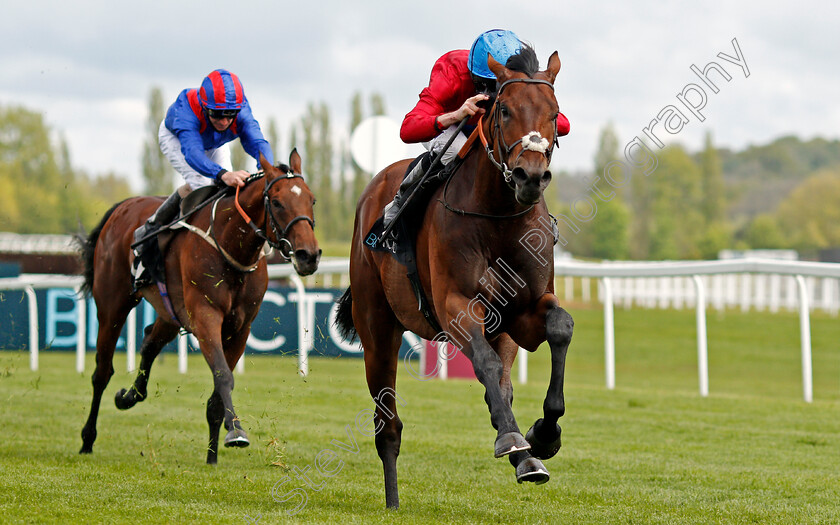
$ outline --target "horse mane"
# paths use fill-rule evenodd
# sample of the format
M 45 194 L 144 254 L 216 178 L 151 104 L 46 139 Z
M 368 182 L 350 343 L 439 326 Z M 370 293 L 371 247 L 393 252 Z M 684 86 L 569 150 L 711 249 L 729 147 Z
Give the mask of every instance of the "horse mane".
M 513 71 L 524 73 L 532 78 L 539 71 L 539 61 L 535 51 L 530 45 L 523 43 L 519 51 L 508 59 L 504 66 Z
M 108 220 L 114 212 L 124 201 L 120 201 L 111 207 L 105 214 L 98 225 L 91 231 L 89 235 L 85 235 L 84 232 L 74 235 L 73 239 L 78 249 L 80 257 L 83 263 L 83 273 L 84 281 L 80 291 L 81 295 L 88 296 L 91 294 L 94 280 L 94 255 L 97 242 L 103 228 Z

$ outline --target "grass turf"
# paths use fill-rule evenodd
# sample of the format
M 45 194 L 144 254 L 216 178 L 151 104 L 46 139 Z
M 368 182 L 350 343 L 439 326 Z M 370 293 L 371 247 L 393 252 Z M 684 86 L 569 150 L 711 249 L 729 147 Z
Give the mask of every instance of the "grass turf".
M 122 353 L 115 360 L 116 372 L 104 396 L 93 455 L 78 455 L 91 393 L 92 355 L 85 374 L 75 374 L 72 354 L 43 352 L 39 372 L 29 372 L 26 352 L 0 352 L 0 417 L 7 423 L 0 445 L 0 521 L 15 523 L 137 522 L 142 523 L 276 523 L 290 521 L 334 523 L 436 522 L 633 523 L 824 523 L 840 521 L 840 478 L 840 322 L 817 314 L 812 319 L 815 403 L 803 403 L 797 317 L 792 314 L 708 313 L 711 397 L 703 399 L 697 393 L 696 349 L 693 311 L 616 310 L 617 389 L 609 392 L 604 386 L 602 317 L 599 310 L 571 309 L 577 325 L 569 355 L 566 388 L 567 414 L 562 420 L 564 445 L 557 457 L 545 462 L 553 477 L 543 486 L 518 485 L 508 460 L 492 458 L 494 434 L 479 383 L 459 380 L 419 382 L 400 369 L 397 390 L 405 403 L 399 411 L 405 425 L 399 463 L 401 509 L 396 513 L 385 510 L 381 466 L 371 439 L 356 429 L 356 415 L 373 406 L 367 393 L 362 360 L 312 358 L 308 379 L 297 377 L 295 358 L 247 356 L 245 375 L 237 376 L 234 403 L 252 442 L 248 449 L 221 449 L 217 467 L 204 465 L 207 430 L 203 406 L 212 389 L 211 376 L 200 355 L 190 355 L 190 374 L 178 375 L 175 355 L 165 355 L 152 371 L 148 399 L 125 413 L 115 410 L 113 393 L 131 383 Z M 515 384 L 515 412 L 523 432 L 540 415 L 549 367 L 547 347 L 529 356 L 529 384 Z M 320 452 L 330 449 L 335 453 L 332 478 L 318 474 L 315 464 Z M 307 468 L 313 489 L 294 474 Z M 295 516 L 287 515 L 305 493 L 306 502 Z M 281 502 L 283 495 L 297 488 L 297 495 Z

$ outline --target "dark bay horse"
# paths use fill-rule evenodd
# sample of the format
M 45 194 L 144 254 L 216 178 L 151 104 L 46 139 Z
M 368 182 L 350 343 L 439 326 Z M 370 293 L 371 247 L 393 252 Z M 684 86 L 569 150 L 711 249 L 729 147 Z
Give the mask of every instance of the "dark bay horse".
M 553 292 L 553 231 L 543 193 L 551 178 L 549 163 L 556 135 L 557 103 L 552 86 L 561 64 L 556 52 L 550 57 L 546 71 L 538 71 L 538 58 L 529 47 L 517 63 L 508 62 L 509 69 L 489 57 L 488 62 L 500 85 L 495 103 L 479 124 L 484 148 L 473 147 L 445 186 L 434 193 L 416 240 L 416 258 L 421 284 L 435 318 L 449 339 L 471 360 L 478 380 L 484 385 L 492 426 L 497 430 L 495 457 L 509 456 L 519 482 L 545 483 L 550 475 L 540 460 L 550 458 L 560 449 L 560 428 L 556 421 L 565 413 L 563 391 L 565 358 L 574 323 Z M 400 450 L 402 423 L 397 414 L 395 385 L 402 332 L 409 330 L 429 340 L 442 339 L 418 309 L 417 298 L 406 276 L 406 269 L 387 253 L 368 250 L 364 238 L 398 188 L 409 161 L 401 161 L 380 172 L 363 192 L 357 207 L 350 263 L 350 287 L 339 301 L 338 324 L 347 336 L 356 331 L 363 345 L 367 383 L 376 403 L 375 444 L 384 469 L 386 506 L 399 508 L 396 462 Z M 510 406 L 513 398 L 510 371 L 519 346 L 533 352 L 547 339 L 551 353 L 550 382 L 543 406 L 544 414 L 523 438 Z
M 114 371 L 112 363 L 115 347 L 128 313 L 143 297 L 153 305 L 158 315 L 156 321 L 146 328 L 141 348 L 141 361 L 136 379 L 130 388 L 120 390 L 114 399 L 118 409 L 128 409 L 147 397 L 147 385 L 152 364 L 164 345 L 176 336 L 181 326 L 194 334 L 213 375 L 214 390 L 207 402 L 206 416 L 209 427 L 208 464 L 216 464 L 220 427 L 223 421 L 227 433 L 224 439 L 225 446 L 245 447 L 249 441 L 235 413 L 231 395 L 234 385 L 232 370 L 243 354 L 252 323 L 262 302 L 269 281 L 262 249 L 267 242 L 289 257 L 300 275 L 311 275 L 317 268 L 321 253 L 314 234 L 313 195 L 301 175 L 301 157 L 293 150 L 289 166 L 274 167 L 262 157 L 263 178 L 254 177 L 236 196 L 224 197 L 198 211 L 188 221 L 192 231 L 173 234 L 165 255 L 166 281 L 174 317 L 168 311 L 157 286 L 147 286 L 133 294 L 131 273 L 133 232 L 157 209 L 163 199 L 156 197 L 140 197 L 128 199 L 113 206 L 87 238 L 80 241 L 84 267 L 84 291 L 92 294 L 96 302 L 99 327 L 95 370 L 92 377 L 93 397 L 89 418 L 82 431 L 83 444 L 80 453 L 91 453 L 96 436 L 96 422 L 102 395 Z

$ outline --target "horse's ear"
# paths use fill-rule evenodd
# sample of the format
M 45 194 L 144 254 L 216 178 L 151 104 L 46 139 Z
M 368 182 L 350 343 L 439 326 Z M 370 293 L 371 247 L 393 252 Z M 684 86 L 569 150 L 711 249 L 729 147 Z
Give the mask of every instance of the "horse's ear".
M 557 51 L 555 51 L 550 57 L 548 61 L 548 65 L 544 73 L 548 80 L 553 84 L 559 71 L 561 67 L 561 62 Z
M 260 165 L 265 173 L 268 174 L 273 167 L 270 162 L 266 159 L 262 152 L 261 152 L 259 156 L 259 159 Z
M 301 157 L 296 148 L 294 148 L 290 155 L 289 164 L 291 169 L 293 173 L 298 174 L 302 174 L 302 161 Z
M 496 77 L 497 81 L 501 84 L 505 82 L 509 77 L 511 73 L 506 67 L 494 59 L 490 53 L 488 53 L 487 60 L 488 65 L 489 69 L 493 72 Z

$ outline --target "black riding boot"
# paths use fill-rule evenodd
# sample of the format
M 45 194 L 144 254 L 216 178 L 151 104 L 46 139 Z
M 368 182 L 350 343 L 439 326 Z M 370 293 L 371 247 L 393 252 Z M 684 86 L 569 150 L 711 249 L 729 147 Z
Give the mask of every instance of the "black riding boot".
M 177 190 L 167 198 L 147 221 L 140 227 L 135 230 L 134 235 L 134 241 L 135 243 L 147 235 L 156 231 L 173 220 L 178 216 L 180 207 L 181 197 Z M 140 266 L 143 261 L 144 255 L 150 244 L 157 238 L 153 236 L 135 247 L 134 251 L 135 255 L 134 265 L 135 273 L 135 277 L 139 277 L 142 272 Z
M 417 162 L 411 171 L 407 173 L 399 187 L 397 192 L 392 201 L 386 205 L 383 211 L 383 226 L 387 229 L 393 221 L 404 203 L 404 199 L 411 193 L 411 188 L 418 182 L 429 166 L 428 156 L 424 156 L 424 158 Z

